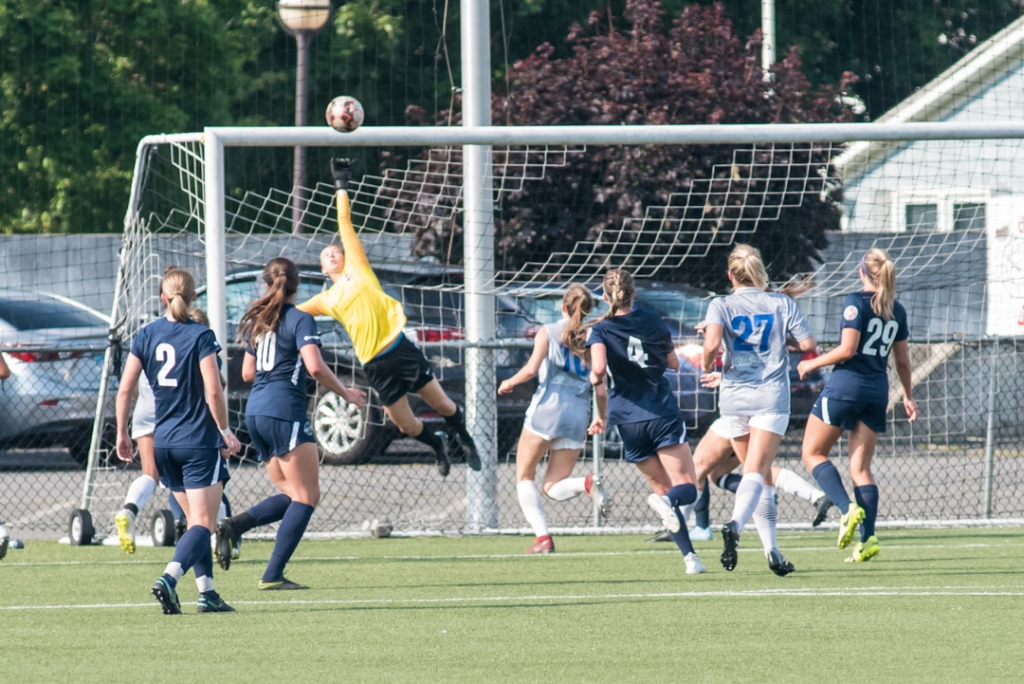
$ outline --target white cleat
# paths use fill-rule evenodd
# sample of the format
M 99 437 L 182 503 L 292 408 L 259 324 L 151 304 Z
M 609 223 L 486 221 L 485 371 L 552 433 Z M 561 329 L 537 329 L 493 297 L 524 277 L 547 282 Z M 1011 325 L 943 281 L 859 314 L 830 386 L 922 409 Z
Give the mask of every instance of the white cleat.
M 684 556 L 686 568 L 686 574 L 703 574 L 707 572 L 706 568 L 699 557 L 694 551 Z
M 598 475 L 590 474 L 585 478 L 585 490 L 598 508 L 602 518 L 607 519 L 610 512 L 610 499 L 604 487 L 602 478 Z
M 647 502 L 653 511 L 658 514 L 662 521 L 665 528 L 672 533 L 677 533 L 681 530 L 681 525 L 679 517 L 667 497 L 652 493 L 647 497 Z
M 121 547 L 126 553 L 131 554 L 135 553 L 135 533 L 134 529 L 135 519 L 136 515 L 127 509 L 122 509 L 115 517 L 115 522 L 117 530 L 119 542 Z
M 710 526 L 705 528 L 697 526 L 695 526 L 689 530 L 689 534 L 691 541 L 709 541 L 714 537 Z

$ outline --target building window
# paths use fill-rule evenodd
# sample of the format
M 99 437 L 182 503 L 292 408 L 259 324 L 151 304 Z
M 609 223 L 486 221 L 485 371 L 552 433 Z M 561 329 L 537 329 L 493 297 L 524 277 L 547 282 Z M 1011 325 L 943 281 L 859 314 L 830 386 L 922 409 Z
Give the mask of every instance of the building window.
M 937 204 L 907 204 L 905 207 L 905 223 L 907 231 L 934 231 L 938 226 L 938 219 L 939 217 Z
M 986 207 L 985 203 L 956 203 L 953 209 L 953 226 L 954 230 L 982 230 L 986 228 Z

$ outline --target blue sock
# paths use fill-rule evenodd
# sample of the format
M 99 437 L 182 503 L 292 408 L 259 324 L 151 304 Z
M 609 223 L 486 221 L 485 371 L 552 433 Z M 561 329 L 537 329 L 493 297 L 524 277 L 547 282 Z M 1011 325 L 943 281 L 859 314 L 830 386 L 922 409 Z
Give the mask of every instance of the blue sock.
M 721 488 L 734 493 L 738 490 L 739 485 L 742 480 L 742 475 L 737 473 L 728 473 L 719 479 L 716 484 Z
M 283 493 L 270 497 L 258 503 L 245 512 L 236 517 L 231 518 L 232 525 L 235 535 L 239 537 L 246 532 L 256 527 L 270 524 L 282 520 L 292 500 Z
M 312 515 L 315 510 L 313 506 L 296 502 L 291 502 L 283 517 L 277 534 L 273 551 L 263 576 L 263 582 L 280 581 L 283 577 L 284 569 L 298 545 Z
M 698 497 L 694 507 L 695 519 L 695 524 L 697 527 L 706 528 L 710 527 L 710 512 L 709 508 L 710 502 L 710 495 L 709 482 L 705 481 L 703 489 Z
M 184 517 L 184 511 L 178 503 L 172 491 L 169 495 L 169 504 L 170 510 L 173 516 L 176 520 L 180 518 Z
M 194 575 L 198 578 L 204 576 L 209 577 L 212 581 L 213 575 L 213 560 L 212 547 L 207 543 L 205 551 L 195 562 L 193 566 Z
M 865 510 L 865 516 L 861 526 L 861 541 L 863 542 L 875 534 L 875 526 L 877 517 L 879 497 L 877 485 L 866 485 L 854 488 L 854 493 L 857 504 Z
M 840 511 L 845 514 L 849 508 L 850 500 L 839 473 L 831 461 L 825 461 L 814 468 L 812 475 L 819 486 Z
M 697 497 L 695 484 L 680 484 L 673 487 L 666 493 L 676 513 L 677 517 L 680 517 L 681 525 L 679 533 L 671 533 L 671 537 L 684 556 L 694 551 L 688 532 L 686 521 L 681 519 L 679 508 L 686 505 L 693 503 Z
M 211 532 L 204 527 L 196 525 L 190 528 L 183 534 L 176 546 L 172 561 L 179 564 L 183 574 L 201 562 L 203 555 L 211 553 Z
M 232 517 L 232 510 L 230 502 L 225 490 L 225 492 L 222 495 L 222 501 L 225 508 L 225 512 L 227 517 Z

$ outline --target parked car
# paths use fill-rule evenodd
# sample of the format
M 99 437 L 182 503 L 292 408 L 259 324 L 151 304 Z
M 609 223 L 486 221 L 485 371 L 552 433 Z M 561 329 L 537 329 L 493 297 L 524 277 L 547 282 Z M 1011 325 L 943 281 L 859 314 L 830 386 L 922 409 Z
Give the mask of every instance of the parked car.
M 451 271 L 430 269 L 376 269 L 382 285 L 388 294 L 403 302 L 407 317 L 406 336 L 420 345 L 434 367 L 439 382 L 453 400 L 464 405 L 463 322 L 464 301 L 461 293 L 437 289 L 442 277 L 449 279 Z M 311 421 L 325 464 L 359 464 L 380 458 L 400 433 L 387 421 L 375 395 L 363 410 L 356 409 L 320 386 L 310 386 L 312 398 Z M 246 270 L 229 275 L 226 280 L 228 336 L 229 407 L 234 427 L 245 442 L 244 409 L 251 385 L 240 380 L 244 349 L 234 341 L 243 312 L 262 292 L 262 271 Z M 344 328 L 329 316 L 317 316 L 316 321 L 321 335 L 323 356 L 340 378 L 366 388 L 367 384 Z M 498 398 L 498 452 L 503 455 L 514 446 L 525 411 L 532 395 L 533 385 L 529 384 Z M 520 313 L 515 299 L 498 296 L 495 315 L 496 335 L 504 339 L 523 339 L 537 324 Z M 518 370 L 530 350 L 498 350 L 495 386 Z M 298 297 L 300 303 L 331 286 L 327 276 L 311 270 L 301 270 Z M 411 408 L 432 429 L 439 428 L 444 419 L 415 395 L 410 395 Z M 196 305 L 206 309 L 206 290 L 201 287 Z M 406 446 L 415 453 L 423 449 L 417 442 Z
M 0 448 L 66 446 L 75 460 L 84 465 L 87 460 L 109 326 L 109 317 L 70 299 L 51 294 L 12 289 L 0 289 L 0 347 L 11 370 L 11 377 L 0 384 Z M 113 413 L 113 395 L 109 396 L 109 414 Z

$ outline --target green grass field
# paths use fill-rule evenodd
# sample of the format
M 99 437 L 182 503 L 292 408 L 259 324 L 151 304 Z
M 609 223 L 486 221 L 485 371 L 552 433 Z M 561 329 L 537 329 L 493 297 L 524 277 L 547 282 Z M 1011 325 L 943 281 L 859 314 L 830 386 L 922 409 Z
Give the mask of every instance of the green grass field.
M 163 616 L 147 590 L 171 555 L 168 549 L 142 548 L 131 558 L 115 547 L 80 548 L 36 542 L 0 561 L 0 680 L 7 682 L 526 682 L 969 682 L 1022 681 L 1024 622 L 1024 533 L 1019 529 L 881 531 L 882 555 L 864 565 L 845 564 L 831 533 L 794 533 L 781 536 L 781 545 L 798 572 L 782 579 L 769 573 L 750 530 L 744 537 L 738 569 L 728 574 L 718 565 L 719 540 L 697 545 L 710 573 L 686 577 L 682 560 L 671 544 L 647 544 L 638 536 L 558 537 L 558 554 L 541 557 L 520 555 L 531 539 L 478 537 L 303 542 L 289 568 L 288 577 L 314 587 L 304 592 L 258 592 L 255 587 L 272 544 L 247 541 L 241 560 L 216 576 L 217 588 L 238 613 L 195 615 L 196 589 L 190 573 L 180 585 L 184 616 Z

